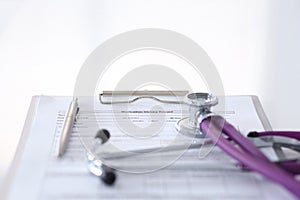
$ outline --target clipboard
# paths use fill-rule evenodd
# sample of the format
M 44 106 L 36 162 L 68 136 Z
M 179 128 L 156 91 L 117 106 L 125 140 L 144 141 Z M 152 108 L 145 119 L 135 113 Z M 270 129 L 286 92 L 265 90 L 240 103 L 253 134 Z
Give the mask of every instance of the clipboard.
M 27 166 L 23 167 L 26 160 L 36 158 L 38 162 L 44 163 L 44 168 L 47 164 L 52 167 L 56 165 L 57 162 L 61 162 L 59 166 L 70 167 L 62 160 L 58 160 L 53 153 L 57 135 L 57 124 L 50 124 L 51 130 L 41 133 L 47 135 L 47 137 L 35 138 L 39 135 L 33 130 L 42 125 L 38 122 L 48 123 L 41 119 L 40 112 L 44 112 L 48 109 L 57 108 L 51 114 L 56 117 L 52 122 L 57 120 L 61 108 L 66 108 L 72 97 L 34 96 L 31 103 L 16 153 L 6 178 L 4 186 L 1 193 L 1 199 L 19 199 L 20 195 L 27 199 L 96 199 L 100 198 L 113 199 L 150 199 L 159 198 L 174 199 L 174 196 L 169 196 L 166 191 L 171 188 L 175 189 L 183 183 L 179 181 L 186 179 L 184 170 L 174 179 L 172 172 L 168 171 L 167 177 L 175 181 L 172 186 L 164 186 L 165 180 L 157 178 L 165 176 L 163 170 L 143 175 L 121 174 L 121 179 L 119 184 L 114 188 L 107 188 L 95 177 L 88 173 L 86 166 L 86 160 L 82 157 L 82 163 L 76 165 L 76 169 L 70 169 L 67 175 L 57 169 L 55 176 L 59 179 L 58 176 L 65 176 L 72 180 L 72 175 L 81 177 L 81 183 L 76 183 L 77 178 L 74 178 L 73 187 L 69 185 L 60 185 L 60 189 L 54 186 L 58 194 L 47 194 L 47 187 L 52 184 L 47 182 L 47 170 L 35 169 L 37 173 L 42 174 L 38 177 L 27 177 L 30 179 L 24 180 L 26 170 L 30 170 Z M 279 186 L 265 180 L 250 172 L 234 172 L 221 170 L 221 171 L 196 172 L 195 175 L 201 177 L 207 181 L 206 185 L 199 179 L 194 183 L 202 183 L 202 189 L 207 191 L 197 192 L 194 185 L 190 185 L 190 194 L 174 194 L 177 199 L 196 198 L 206 197 L 213 198 L 236 198 L 240 199 L 252 197 L 257 197 L 261 199 L 272 199 L 293 198 L 289 193 Z M 243 99 L 253 106 L 262 128 L 266 130 L 271 130 L 271 126 L 267 118 L 257 96 L 231 96 L 227 98 L 237 101 Z M 237 193 L 229 187 L 227 192 L 222 182 L 229 177 L 241 186 L 241 191 Z M 125 179 L 132 178 L 144 184 L 135 189 L 135 194 L 126 184 Z M 46 141 L 49 140 L 44 147 L 50 147 L 46 151 L 33 154 L 28 149 L 38 150 L 39 144 L 41 138 Z M 154 195 L 149 191 L 149 187 L 154 185 L 157 191 Z M 100 95 L 98 100 L 103 102 L 103 95 Z M 185 185 L 193 184 L 193 179 L 192 182 L 184 182 Z M 186 170 L 189 175 L 194 170 Z M 249 179 L 249 183 L 245 182 L 245 178 Z M 217 188 L 209 188 L 213 184 Z M 250 192 L 243 191 L 247 187 Z M 105 93 L 106 96 L 113 93 Z M 245 187 L 241 185 L 246 183 Z M 254 191 L 259 188 L 259 191 Z M 140 96 L 145 95 L 141 93 Z M 51 181 L 55 180 L 54 177 Z

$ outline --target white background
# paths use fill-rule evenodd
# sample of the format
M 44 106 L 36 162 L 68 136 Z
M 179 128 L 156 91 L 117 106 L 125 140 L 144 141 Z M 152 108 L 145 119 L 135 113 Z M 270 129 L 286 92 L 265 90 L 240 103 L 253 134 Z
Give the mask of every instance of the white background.
M 279 129 L 300 129 L 298 114 L 300 110 L 299 106 L 300 96 L 298 89 L 300 74 L 300 38 L 300 0 L 292 0 L 180 0 L 94 0 L 46 1 L 0 0 L 0 81 L 1 101 L 0 164 L 0 181 L 3 177 L 15 152 L 32 95 L 72 95 L 76 78 L 81 66 L 89 54 L 105 40 L 117 34 L 137 28 L 163 28 L 179 32 L 196 41 L 208 54 L 214 62 L 222 78 L 226 94 L 253 94 L 259 96 L 274 128 Z

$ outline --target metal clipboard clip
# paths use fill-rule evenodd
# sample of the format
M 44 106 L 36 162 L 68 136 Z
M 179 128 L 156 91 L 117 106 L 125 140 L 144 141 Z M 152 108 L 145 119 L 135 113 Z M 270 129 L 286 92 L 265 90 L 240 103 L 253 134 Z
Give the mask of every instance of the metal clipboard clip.
M 151 99 L 157 101 L 161 103 L 178 104 L 180 104 L 184 102 L 181 100 L 172 100 L 162 98 L 164 97 L 184 97 L 189 91 L 180 90 L 176 91 L 150 91 L 144 90 L 146 91 L 103 91 L 103 92 L 99 94 L 99 100 L 101 104 L 119 104 L 132 103 L 141 99 Z M 128 97 L 128 99 L 126 100 L 113 100 L 114 95 L 115 96 L 119 96 Z M 111 99 L 110 101 L 104 100 L 105 97 L 110 97 Z

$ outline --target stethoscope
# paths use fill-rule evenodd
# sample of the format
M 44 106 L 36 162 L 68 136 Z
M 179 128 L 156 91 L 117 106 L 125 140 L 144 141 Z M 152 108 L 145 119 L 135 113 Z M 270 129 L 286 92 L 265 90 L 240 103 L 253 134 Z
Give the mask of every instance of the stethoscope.
M 208 138 L 226 153 L 230 156 L 238 161 L 244 168 L 255 171 L 275 182 L 283 186 L 297 197 L 300 198 L 300 182 L 296 180 L 295 175 L 300 174 L 300 159 L 285 160 L 274 162 L 270 161 L 252 142 L 241 134 L 238 130 L 221 116 L 214 114 L 211 110 L 212 107 L 218 104 L 218 98 L 208 93 L 191 93 L 186 95 L 184 101 L 189 107 L 189 117 L 180 120 L 175 124 L 176 128 L 180 133 L 195 136 L 195 133 L 199 133 L 195 137 Z M 104 183 L 111 186 L 116 180 L 116 174 L 115 170 L 105 165 L 101 160 L 97 159 L 90 153 L 88 153 L 88 157 L 89 163 L 88 168 L 91 173 L 101 178 Z M 277 136 L 290 138 L 300 140 L 300 132 L 291 132 L 267 131 L 265 132 L 250 132 L 248 135 L 249 138 L 260 138 L 270 136 Z M 103 129 L 98 131 L 95 137 L 95 141 L 94 148 L 108 141 L 110 137 L 109 131 Z M 281 142 L 271 142 L 269 146 L 278 146 L 288 148 L 300 152 L 300 145 Z M 182 148 L 180 145 L 178 146 L 170 146 L 167 150 L 172 151 Z M 193 144 L 188 148 L 200 148 L 199 144 Z

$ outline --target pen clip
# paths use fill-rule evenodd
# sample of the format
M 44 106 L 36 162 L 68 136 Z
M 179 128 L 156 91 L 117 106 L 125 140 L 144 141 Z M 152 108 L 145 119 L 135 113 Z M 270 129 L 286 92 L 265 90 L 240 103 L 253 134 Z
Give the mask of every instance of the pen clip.
M 75 118 L 75 123 L 78 119 L 78 114 L 80 109 L 79 108 L 78 106 L 76 111 Z

